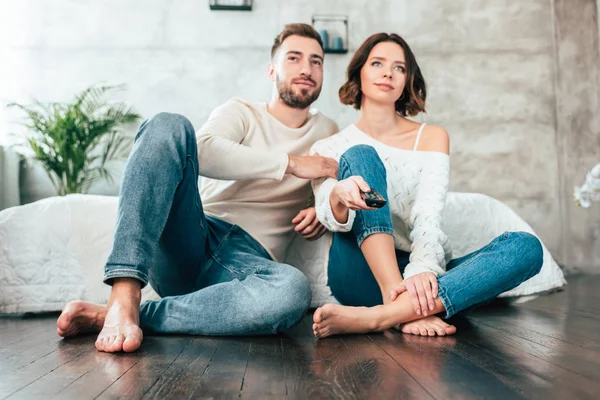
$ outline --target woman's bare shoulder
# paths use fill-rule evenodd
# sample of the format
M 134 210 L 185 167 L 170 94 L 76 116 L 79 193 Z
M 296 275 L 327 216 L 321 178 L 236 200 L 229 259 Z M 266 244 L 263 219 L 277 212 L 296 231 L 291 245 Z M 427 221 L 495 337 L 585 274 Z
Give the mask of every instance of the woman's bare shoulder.
M 417 150 L 422 151 L 434 151 L 449 154 L 450 143 L 449 136 L 446 130 L 442 127 L 434 125 L 426 125 L 423 129 Z

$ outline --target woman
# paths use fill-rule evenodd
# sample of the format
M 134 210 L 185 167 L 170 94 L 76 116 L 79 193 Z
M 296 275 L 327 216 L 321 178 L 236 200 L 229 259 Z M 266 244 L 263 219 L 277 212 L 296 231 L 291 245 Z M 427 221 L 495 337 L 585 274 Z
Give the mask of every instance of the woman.
M 328 278 L 333 295 L 342 305 L 328 304 L 315 311 L 313 332 L 319 338 L 342 333 L 360 333 L 383 330 L 401 324 L 402 332 L 425 336 L 448 335 L 456 332 L 456 328 L 444 322 L 437 314 L 446 319 L 461 311 L 490 300 L 537 274 L 541 270 L 543 254 L 541 244 L 535 236 L 524 232 L 506 232 L 481 249 L 458 259 L 453 259 L 448 239 L 441 228 L 442 216 L 449 179 L 449 140 L 447 132 L 441 127 L 416 123 L 408 118 L 425 111 L 426 85 L 416 60 L 408 44 L 396 34 L 377 33 L 368 38 L 356 52 L 347 69 L 347 81 L 339 91 L 341 102 L 361 110 L 360 120 L 333 136 L 317 142 L 310 151 L 339 161 L 338 179 L 313 181 L 318 218 L 334 235 L 329 255 Z M 361 195 L 361 191 L 367 192 L 375 188 L 387 201 L 386 205 L 378 209 L 367 206 Z

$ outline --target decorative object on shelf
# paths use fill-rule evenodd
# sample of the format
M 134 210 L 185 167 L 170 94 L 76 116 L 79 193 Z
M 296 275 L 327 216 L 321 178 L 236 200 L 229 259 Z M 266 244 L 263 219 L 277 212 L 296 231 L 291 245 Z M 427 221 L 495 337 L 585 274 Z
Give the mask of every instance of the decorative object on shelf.
M 112 181 L 112 177 L 106 165 L 109 161 L 126 158 L 131 140 L 120 131 L 121 125 L 137 122 L 141 117 L 124 103 L 110 103 L 104 97 L 108 93 L 125 86 L 114 86 L 91 87 L 84 90 L 70 103 L 52 103 L 46 104 L 36 101 L 32 107 L 13 103 L 8 107 L 16 107 L 25 112 L 26 118 L 23 124 L 28 130 L 25 134 L 26 143 L 20 146 L 26 153 L 31 153 L 42 165 L 60 196 L 74 193 L 86 193 L 94 182 L 100 179 Z
M 579 187 L 577 185 L 574 189 L 574 197 L 576 202 L 578 206 L 585 208 L 589 208 L 592 201 L 600 201 L 600 163 L 599 163 L 594 167 L 587 173 L 586 178 L 584 185 Z
M 329 35 L 327 30 L 323 29 L 319 29 L 318 32 L 322 40 L 324 49 L 325 51 L 329 49 Z
M 253 0 L 209 0 L 209 5 L 211 10 L 221 10 L 242 11 L 252 11 Z
M 339 51 L 344 50 L 344 46 L 343 39 L 339 36 L 337 36 L 333 38 L 332 45 L 332 50 L 334 50 Z
M 329 53 L 344 54 L 348 52 L 348 40 L 349 36 L 348 31 L 348 17 L 341 15 L 314 15 L 312 18 L 312 24 L 322 38 L 325 53 Z

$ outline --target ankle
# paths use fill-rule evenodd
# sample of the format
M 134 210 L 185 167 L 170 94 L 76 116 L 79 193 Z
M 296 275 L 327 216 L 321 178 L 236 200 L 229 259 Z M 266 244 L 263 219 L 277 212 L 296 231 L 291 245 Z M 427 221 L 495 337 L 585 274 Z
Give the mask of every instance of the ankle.
M 387 329 L 386 324 L 386 313 L 385 315 L 386 305 L 381 305 L 379 306 L 375 306 L 370 309 L 371 313 L 371 318 L 369 319 L 368 328 L 372 331 L 376 332 L 381 331 Z
M 109 306 L 116 301 L 122 303 L 135 303 L 139 306 L 141 299 L 141 283 L 139 280 L 131 278 L 116 278 L 113 282 L 112 288 L 108 304 Z
M 400 282 L 390 285 L 385 285 L 385 286 L 381 288 L 382 297 L 384 305 L 385 305 L 389 304 L 393 302 L 391 298 L 392 291 L 396 290 L 400 285 L 402 282 L 400 279 Z

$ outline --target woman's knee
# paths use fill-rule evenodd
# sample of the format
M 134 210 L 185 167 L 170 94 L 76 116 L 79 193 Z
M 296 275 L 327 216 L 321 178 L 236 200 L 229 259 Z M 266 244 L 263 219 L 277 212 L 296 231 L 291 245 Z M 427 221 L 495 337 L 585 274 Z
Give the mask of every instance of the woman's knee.
M 533 234 L 525 232 L 510 232 L 508 234 L 510 239 L 514 242 L 517 261 L 517 265 L 521 266 L 522 272 L 530 278 L 538 274 L 542 268 L 543 262 L 543 249 L 540 240 Z
M 355 145 L 342 154 L 340 158 L 340 167 L 338 171 L 338 179 L 344 179 L 353 174 L 361 175 L 361 167 L 366 167 L 370 171 L 380 169 L 385 173 L 385 167 L 376 150 L 372 146 L 360 144 L 362 145 Z
M 343 153 L 341 157 L 348 158 L 356 158 L 361 159 L 365 157 L 375 157 L 379 158 L 379 157 L 376 151 L 373 146 L 362 144 L 358 144 L 360 145 L 355 145 L 351 147 Z

